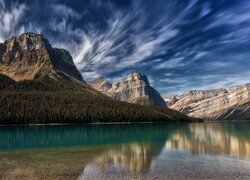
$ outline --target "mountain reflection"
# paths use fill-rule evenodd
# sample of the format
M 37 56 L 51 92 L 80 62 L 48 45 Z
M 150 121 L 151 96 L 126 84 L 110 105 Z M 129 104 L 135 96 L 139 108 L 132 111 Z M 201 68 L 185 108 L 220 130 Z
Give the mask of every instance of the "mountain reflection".
M 209 123 L 207 124 L 191 124 L 186 127 L 188 128 L 183 128 L 176 130 L 166 142 L 165 146 L 166 150 L 182 150 L 190 152 L 193 154 L 203 155 L 201 154 L 211 154 L 226 155 L 243 158 L 250 158 L 250 141 L 249 136 L 250 138 L 249 130 L 241 124 L 229 124 Z
M 18 177 L 25 177 L 25 179 L 58 179 L 63 176 L 66 179 L 109 179 L 110 174 L 114 175 L 114 179 L 128 175 L 132 177 L 148 175 L 153 172 L 157 175 L 160 168 L 164 176 L 165 170 L 172 174 L 172 168 L 180 168 L 180 163 L 184 165 L 182 172 L 186 170 L 185 162 L 188 168 L 193 164 L 195 168 L 197 162 L 185 161 L 185 158 L 193 160 L 194 156 L 201 162 L 208 162 L 207 156 L 198 156 L 209 154 L 217 158 L 217 155 L 229 156 L 233 157 L 230 162 L 245 159 L 250 159 L 250 134 L 249 127 L 250 123 L 208 123 L 188 124 L 177 123 L 173 124 L 138 124 L 116 125 L 89 125 L 67 126 L 42 126 L 0 127 L 0 179 L 18 179 Z
M 169 150 L 173 151 L 180 150 L 189 152 L 195 155 L 206 155 L 204 154 L 223 155 L 244 158 L 250 158 L 250 135 L 247 126 L 245 128 L 244 124 L 230 123 L 223 124 L 217 123 L 208 123 L 198 124 L 186 124 L 164 125 L 160 128 L 155 128 L 152 126 L 151 132 L 155 132 L 150 135 L 155 135 L 153 140 L 146 142 L 137 141 L 128 143 L 118 144 L 102 153 L 90 162 L 81 176 L 84 179 L 90 171 L 98 171 L 103 172 L 103 171 L 107 172 L 114 167 L 118 169 L 127 171 L 134 174 L 142 174 L 149 171 L 152 163 L 155 158 L 162 153 L 162 150 Z M 158 130 L 165 133 L 159 134 Z M 161 140 L 165 139 L 165 141 Z
M 128 170 L 133 173 L 142 173 L 147 171 L 150 167 L 153 157 L 157 156 L 161 151 L 164 145 L 163 143 L 161 144 L 154 145 L 150 143 L 131 143 L 129 144 L 123 144 L 115 147 L 111 150 L 107 152 L 104 153 L 94 160 L 95 165 L 97 165 L 102 168 L 106 168 L 113 165 L 119 167 L 121 167 Z

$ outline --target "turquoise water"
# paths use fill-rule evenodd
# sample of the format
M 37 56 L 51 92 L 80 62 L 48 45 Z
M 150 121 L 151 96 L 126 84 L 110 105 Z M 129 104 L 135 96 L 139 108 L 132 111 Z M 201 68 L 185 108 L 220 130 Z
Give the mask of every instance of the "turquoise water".
M 0 127 L 0 177 L 2 179 L 250 179 L 250 123 L 211 123 L 179 124 L 137 124 L 109 125 L 85 125 L 45 126 L 4 126 Z

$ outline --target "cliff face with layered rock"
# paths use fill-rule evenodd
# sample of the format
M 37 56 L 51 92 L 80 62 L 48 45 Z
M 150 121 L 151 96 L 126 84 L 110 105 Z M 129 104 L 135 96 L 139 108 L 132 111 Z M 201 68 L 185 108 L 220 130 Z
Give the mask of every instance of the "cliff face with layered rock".
M 41 75 L 48 74 L 52 77 L 57 75 L 58 72 L 62 73 L 80 81 L 83 81 L 82 77 L 73 62 L 71 55 L 66 50 L 54 48 L 50 45 L 48 41 L 43 35 L 32 33 L 25 33 L 19 36 L 13 37 L 3 43 L 0 43 L 0 72 L 5 75 L 8 76 L 16 81 L 30 80 L 34 79 L 36 75 Z
M 250 84 L 243 85 L 237 86 L 227 89 L 221 89 L 206 91 L 191 91 L 183 95 L 179 95 L 165 96 L 166 103 L 169 108 L 182 112 L 190 116 L 210 120 L 245 120 L 250 119 L 250 112 L 249 114 L 250 106 Z
M 91 86 L 95 89 L 111 97 L 116 100 L 126 101 L 131 103 L 140 104 L 152 104 L 160 106 L 165 106 L 165 103 L 163 99 L 159 93 L 153 88 L 150 85 L 147 78 L 144 74 L 137 72 L 135 72 L 130 74 L 124 78 L 120 81 L 113 84 L 112 85 L 102 78 L 94 81 L 89 84 Z
M 112 84 L 107 81 L 107 80 L 102 77 L 99 78 L 94 81 L 88 84 L 91 86 L 91 87 L 95 89 L 104 94 L 108 94 L 106 93 L 112 88 Z

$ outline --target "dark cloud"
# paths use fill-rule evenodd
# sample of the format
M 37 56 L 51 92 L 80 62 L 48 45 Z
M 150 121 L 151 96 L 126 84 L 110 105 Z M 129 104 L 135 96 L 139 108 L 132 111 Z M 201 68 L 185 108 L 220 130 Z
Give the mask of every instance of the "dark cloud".
M 171 1 L 159 0 L 155 1 L 149 0 L 88 0 L 84 1 L 76 0 L 15 0 L 11 1 L 0 0 L 0 41 L 27 31 L 42 33 L 49 39 L 53 46 L 65 48 L 70 51 L 78 68 L 86 80 L 92 80 L 100 76 L 104 76 L 113 82 L 132 71 L 140 71 L 148 75 L 151 82 L 162 94 L 177 93 L 193 89 L 205 89 L 231 86 L 242 83 L 249 82 L 250 73 L 249 52 L 250 43 L 248 39 L 250 32 L 250 4 L 243 0 L 206 0 L 202 1 L 196 0 L 175 0 Z

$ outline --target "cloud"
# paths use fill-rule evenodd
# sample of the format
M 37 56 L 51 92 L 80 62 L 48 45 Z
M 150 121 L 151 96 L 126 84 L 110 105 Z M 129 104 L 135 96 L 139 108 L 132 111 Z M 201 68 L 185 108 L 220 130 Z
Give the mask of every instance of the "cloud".
M 140 4 L 140 8 L 137 8 L 138 4 L 136 4 L 126 11 L 116 10 L 110 17 L 107 25 L 107 29 L 99 31 L 94 26 L 93 29 L 89 29 L 87 33 L 82 33 L 84 38 L 83 39 L 79 53 L 74 55 L 75 61 L 83 72 L 86 71 L 97 72 L 103 74 L 109 74 L 110 70 L 115 71 L 121 71 L 130 67 L 132 67 L 139 63 L 143 63 L 144 60 L 153 56 L 161 55 L 166 53 L 166 49 L 162 48 L 162 44 L 172 39 L 177 36 L 179 31 L 175 27 L 180 20 L 168 18 L 172 16 L 172 12 L 164 12 L 165 16 L 152 20 L 154 21 L 152 26 L 148 26 L 147 22 L 151 20 L 147 15 L 145 18 L 144 6 Z M 191 1 L 190 5 L 179 15 L 176 16 L 179 19 L 183 18 L 183 15 L 188 13 L 188 12 L 194 5 L 196 1 Z M 90 78 L 85 76 L 84 78 L 88 80 Z
M 79 13 L 75 11 L 71 8 L 63 4 L 58 4 L 52 3 L 51 8 L 51 10 L 52 8 L 54 12 L 52 13 L 54 13 L 61 16 L 65 18 L 69 18 L 69 17 L 77 19 L 80 19 L 82 17 L 82 13 Z
M 248 2 L 243 0 L 236 1 L 232 0 L 205 1 L 193 0 L 175 0 L 171 1 L 159 0 L 155 1 L 147 0 L 127 0 L 121 1 L 111 0 L 107 1 L 101 0 L 72 1 L 60 0 L 27 1 L 23 0 L 13 1 L 0 0 L 0 43 L 9 37 L 28 31 L 42 33 L 47 37 L 53 46 L 66 49 L 72 54 L 74 61 L 85 80 L 90 81 L 102 75 L 113 82 L 132 71 L 141 71 L 150 77 L 150 81 L 164 94 L 169 93 L 182 92 L 194 89 L 213 88 L 232 85 L 238 82 L 242 83 L 249 81 L 239 77 L 248 77 L 246 71 L 250 68 L 249 59 L 249 51 L 250 43 L 249 39 L 250 27 L 250 6 Z
M 194 60 L 199 59 L 207 55 L 209 52 L 203 51 L 199 51 L 201 52 L 197 52 L 194 57 Z
M 207 15 L 211 12 L 210 4 L 209 3 L 205 3 L 203 4 L 202 5 L 202 9 L 200 15 L 201 18 Z
M 2 42 L 9 37 L 14 34 L 20 34 L 24 32 L 24 28 L 23 26 L 19 24 L 23 16 L 25 11 L 28 8 L 23 4 L 18 4 L 14 3 L 9 9 L 9 10 L 7 9 L 4 1 L 2 0 L 0 2 L 0 41 Z
M 100 77 L 101 77 L 101 75 L 95 72 L 84 72 L 81 74 L 85 77 L 91 77 L 90 80 L 92 81 Z
M 250 77 L 250 72 L 246 71 L 245 72 L 233 74 L 228 74 L 226 77 L 224 74 L 220 74 L 204 75 L 198 78 L 198 79 L 203 83 L 193 88 L 199 89 L 206 90 L 222 88 L 229 88 L 238 85 L 249 83 L 249 80 L 245 79 L 242 78 L 242 76 L 246 77 Z
M 246 1 L 239 1 L 239 3 L 233 5 L 233 7 L 231 6 L 227 7 L 227 8 L 217 12 L 213 17 L 213 20 L 209 23 L 205 29 L 207 30 L 210 29 L 217 27 L 221 27 L 224 25 L 232 26 L 233 27 L 237 27 L 241 24 L 246 23 L 250 24 L 250 4 Z M 241 26 L 240 29 L 248 28 L 250 26 Z M 240 28 L 237 28 L 234 30 L 238 29 Z
M 184 57 L 180 57 L 178 58 L 174 58 L 167 61 L 161 62 L 163 63 L 158 64 L 153 67 L 155 70 L 164 69 L 169 69 L 169 68 L 171 69 L 172 68 L 184 66 L 185 64 L 183 61 Z

